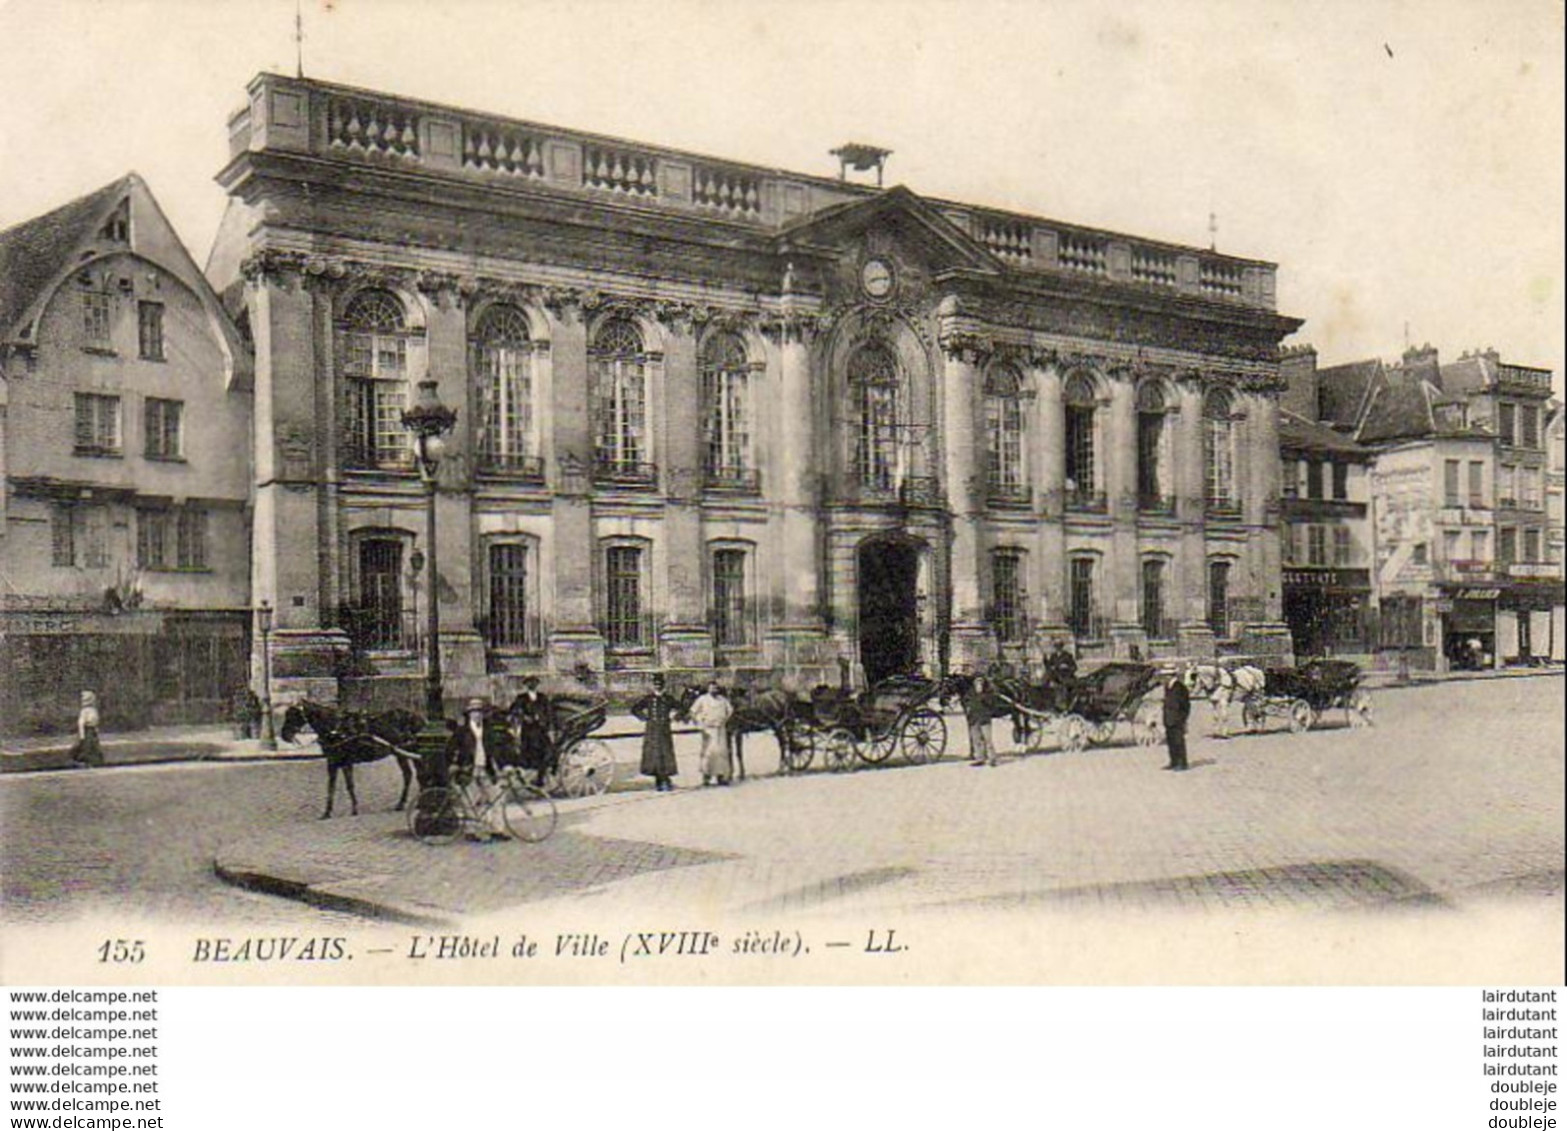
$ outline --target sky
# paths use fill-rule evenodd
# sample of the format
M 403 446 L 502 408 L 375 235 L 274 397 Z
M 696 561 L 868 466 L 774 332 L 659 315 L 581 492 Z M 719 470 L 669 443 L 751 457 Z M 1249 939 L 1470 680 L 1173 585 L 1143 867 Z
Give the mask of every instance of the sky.
M 1322 364 L 1398 355 L 1407 343 L 1434 343 L 1446 357 L 1493 345 L 1507 360 L 1553 368 L 1560 391 L 1564 357 L 1563 6 L 1556 0 L 1117 0 L 856 0 L 302 0 L 306 75 L 800 172 L 836 175 L 829 149 L 850 139 L 893 149 L 886 178 L 922 194 L 1018 211 L 1277 262 L 1279 310 L 1307 322 L 1291 342 L 1314 344 Z M 134 170 L 143 175 L 199 262 L 204 262 L 226 200 L 212 179 L 227 159 L 225 125 L 254 73 L 296 69 L 295 0 L 0 0 L 7 105 L 0 126 L 0 227 L 17 223 Z

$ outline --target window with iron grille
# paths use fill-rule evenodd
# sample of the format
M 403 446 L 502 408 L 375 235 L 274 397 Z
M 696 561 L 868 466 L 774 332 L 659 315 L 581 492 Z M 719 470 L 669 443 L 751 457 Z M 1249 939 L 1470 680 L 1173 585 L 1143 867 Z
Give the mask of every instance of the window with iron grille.
M 621 649 L 650 647 L 652 643 L 645 615 L 643 564 L 643 549 L 635 546 L 611 545 L 604 550 L 605 612 L 604 635 L 608 646 Z
M 1093 558 L 1080 557 L 1071 559 L 1069 564 L 1068 621 L 1073 634 L 1080 638 L 1091 638 L 1096 634 L 1095 613 L 1095 562 Z
M 146 458 L 163 460 L 178 459 L 182 456 L 182 430 L 183 402 L 149 397 L 144 403 L 144 454 Z
M 985 404 L 987 439 L 987 471 L 989 490 L 1002 497 L 1018 498 L 1023 495 L 1027 483 L 1025 463 L 1024 415 L 1020 381 L 1015 371 L 1006 366 L 991 370 L 985 382 Z
M 1068 492 L 1089 493 L 1096 489 L 1095 460 L 1095 430 L 1097 402 L 1092 382 L 1082 376 L 1074 376 L 1067 385 L 1066 392 L 1065 478 Z
M 1208 621 L 1210 629 L 1220 638 L 1227 638 L 1229 634 L 1229 588 L 1231 563 L 1224 561 L 1214 561 L 1209 563 L 1208 572 Z
M 112 297 L 109 293 L 89 290 L 81 292 L 84 338 L 88 345 L 105 350 L 112 346 L 111 329 Z
M 1019 549 L 1004 548 L 993 551 L 991 558 L 992 592 L 992 623 L 999 641 L 1010 643 L 1024 640 L 1027 634 L 1026 613 L 1026 597 L 1024 583 L 1024 553 Z
M 717 333 L 707 339 L 703 346 L 700 362 L 702 402 L 704 472 L 710 482 L 744 484 L 752 468 L 749 393 L 750 367 L 744 343 L 733 333 Z
M 897 433 L 899 406 L 899 373 L 892 353 L 882 344 L 869 344 L 859 348 L 849 359 L 847 377 L 855 411 L 854 474 L 861 485 L 878 490 L 892 490 L 897 484 L 899 449 Z
M 723 548 L 713 551 L 711 563 L 712 568 L 713 606 L 712 623 L 716 644 L 722 647 L 740 647 L 752 643 L 752 628 L 749 610 L 747 580 L 748 552 L 740 548 Z
M 480 406 L 479 463 L 483 469 L 505 471 L 527 471 L 536 452 L 533 362 L 534 352 L 525 315 L 515 307 L 500 304 L 486 311 L 475 334 L 475 378 Z
M 365 538 L 358 543 L 358 594 L 359 616 L 354 630 L 358 647 L 370 650 L 402 650 L 410 644 L 404 632 L 403 600 L 403 542 L 394 538 Z
M 51 557 L 53 566 L 69 568 L 76 566 L 77 516 L 75 507 L 67 504 L 56 504 L 51 511 Z
M 1165 639 L 1169 634 L 1165 611 L 1165 584 L 1166 564 L 1162 559 L 1144 559 L 1141 572 L 1141 627 L 1150 640 Z
M 1208 392 L 1204 402 L 1204 432 L 1205 487 L 1208 503 L 1226 508 L 1233 504 L 1235 495 L 1234 470 L 1234 440 L 1231 399 L 1227 391 L 1215 389 Z M 1308 473 L 1308 494 L 1314 498 L 1321 498 L 1321 466 L 1314 461 Z
M 616 318 L 605 323 L 595 335 L 590 355 L 593 383 L 595 462 L 599 468 L 612 474 L 640 475 L 649 457 L 646 412 L 647 398 L 644 344 L 637 328 L 628 319 Z
M 410 461 L 409 437 L 401 419 L 407 407 L 407 331 L 402 303 L 388 291 L 370 290 L 356 295 L 345 310 L 341 325 L 342 336 L 347 458 L 352 467 L 387 468 L 407 466 Z
M 1137 479 L 1139 496 L 1145 503 L 1161 499 L 1167 494 L 1162 457 L 1167 410 L 1162 389 L 1157 381 L 1145 381 L 1137 389 Z
M 531 608 L 530 591 L 529 546 L 523 542 L 491 543 L 488 554 L 488 640 L 492 648 L 518 649 L 537 646 L 540 642 Z
M 120 397 L 113 395 L 76 393 L 75 402 L 74 453 L 80 455 L 119 455 L 121 451 L 121 412 Z
M 141 359 L 161 361 L 165 359 L 164 332 L 164 304 L 150 301 L 140 301 L 138 305 L 138 333 L 139 355 Z

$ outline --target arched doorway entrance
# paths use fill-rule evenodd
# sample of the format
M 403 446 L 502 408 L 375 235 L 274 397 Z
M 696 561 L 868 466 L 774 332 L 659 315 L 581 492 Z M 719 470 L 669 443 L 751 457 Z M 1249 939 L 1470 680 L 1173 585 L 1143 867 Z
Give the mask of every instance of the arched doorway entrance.
M 906 539 L 871 538 L 860 545 L 857 559 L 859 652 L 865 679 L 871 687 L 889 676 L 917 669 L 920 660 L 918 606 L 919 545 Z

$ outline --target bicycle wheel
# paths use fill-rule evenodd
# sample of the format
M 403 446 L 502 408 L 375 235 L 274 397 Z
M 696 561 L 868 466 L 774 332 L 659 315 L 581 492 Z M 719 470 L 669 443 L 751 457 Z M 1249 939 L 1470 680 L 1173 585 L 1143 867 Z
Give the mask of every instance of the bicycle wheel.
M 578 743 L 562 758 L 559 774 L 561 789 L 566 796 L 579 798 L 600 795 L 608 791 L 614 782 L 617 766 L 610 750 L 603 741 L 591 738 Z
M 409 830 L 420 842 L 431 845 L 443 845 L 452 843 L 462 832 L 463 824 L 461 801 L 454 790 L 442 787 L 433 787 L 420 791 L 413 806 L 408 809 Z
M 513 836 L 525 842 L 536 843 L 547 839 L 555 830 L 558 820 L 558 813 L 554 802 L 547 793 L 517 778 L 510 778 L 502 786 L 502 794 L 498 802 L 504 823 Z

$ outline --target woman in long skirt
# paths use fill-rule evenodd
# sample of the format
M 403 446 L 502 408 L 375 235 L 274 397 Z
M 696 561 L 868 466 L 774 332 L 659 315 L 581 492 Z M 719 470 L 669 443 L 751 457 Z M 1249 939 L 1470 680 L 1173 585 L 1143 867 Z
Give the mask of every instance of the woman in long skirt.
M 664 676 L 656 673 L 652 678 L 652 692 L 635 703 L 631 708 L 633 715 L 645 723 L 640 769 L 643 774 L 653 777 L 658 792 L 674 790 L 673 778 L 678 772 L 672 733 L 673 717 L 679 706 L 678 702 L 666 692 Z

